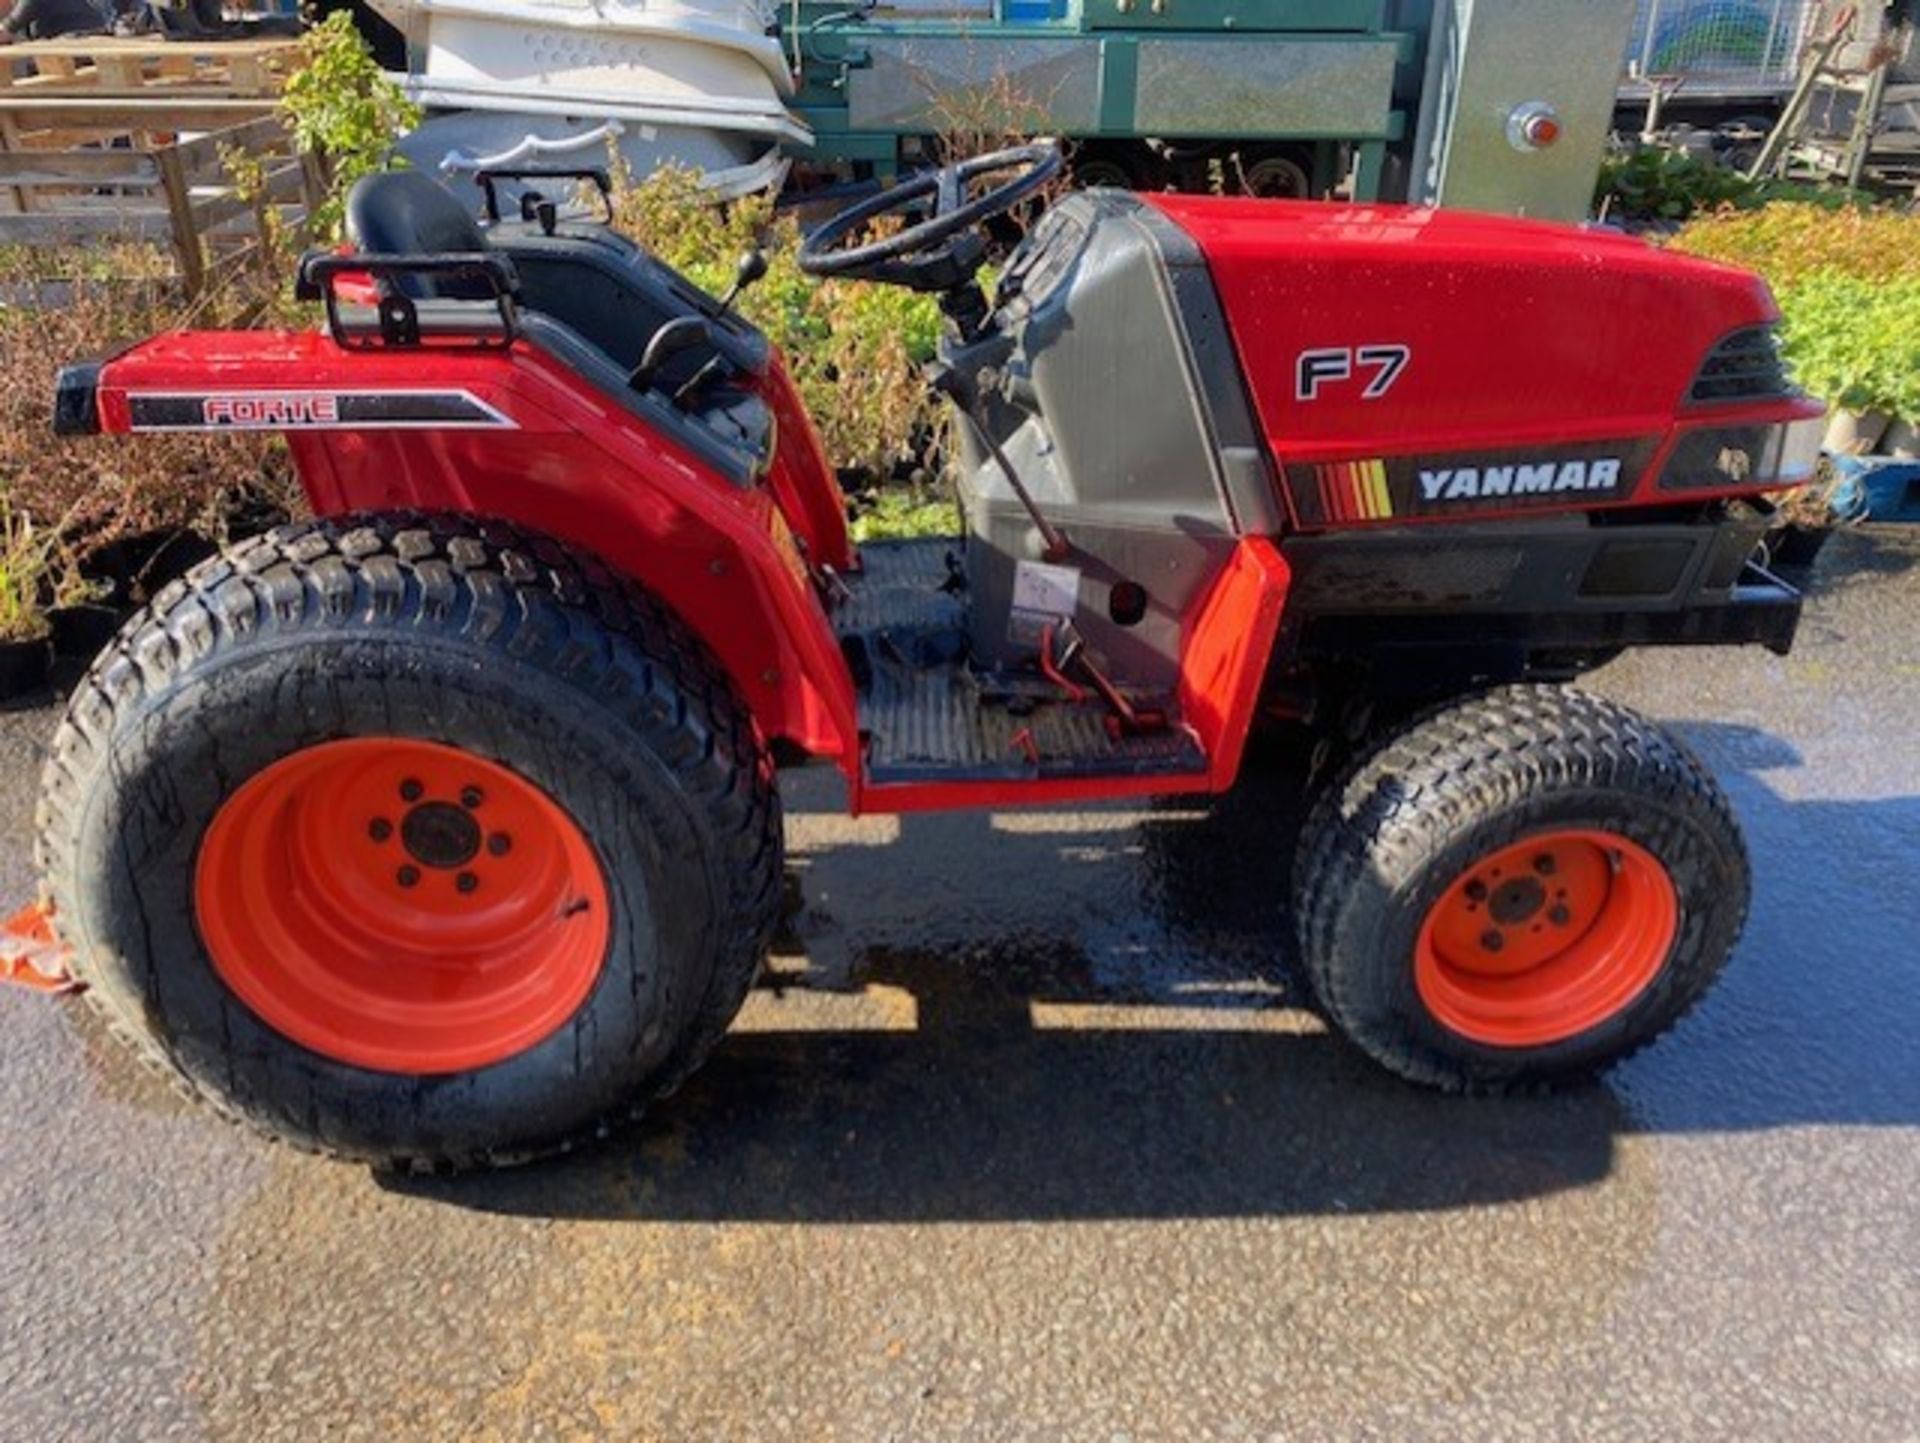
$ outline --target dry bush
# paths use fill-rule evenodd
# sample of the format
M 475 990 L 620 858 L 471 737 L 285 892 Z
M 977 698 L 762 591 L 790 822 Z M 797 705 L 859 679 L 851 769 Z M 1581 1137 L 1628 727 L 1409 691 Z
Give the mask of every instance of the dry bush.
M 285 449 L 273 437 L 160 435 L 59 440 L 50 431 L 56 369 L 68 361 L 100 356 L 161 331 L 232 324 L 246 300 L 232 291 L 189 307 L 180 297 L 167 255 L 149 246 L 101 248 L 75 259 L 62 252 L 69 275 L 48 277 L 48 252 L 0 254 L 0 450 L 0 501 L 43 526 L 59 527 L 80 551 L 129 535 L 160 528 L 193 527 L 216 536 L 237 498 L 264 493 L 279 500 L 296 492 Z
M 936 127 L 933 143 L 935 160 L 942 165 L 952 165 L 968 159 L 1025 144 L 1049 133 L 1050 109 L 1007 75 L 997 74 L 983 85 L 941 92 L 930 96 L 930 107 Z M 1022 236 L 1046 209 L 1072 189 L 1071 171 L 1065 170 L 1008 215 L 1007 220 Z M 975 187 L 1007 178 L 1003 176 L 983 176 Z
M 924 461 L 935 448 L 942 417 L 919 372 L 933 354 L 942 321 L 934 299 L 889 286 L 853 281 L 818 281 L 801 273 L 795 262 L 800 232 L 792 217 L 776 214 L 770 197 L 756 196 L 721 207 L 703 194 L 693 173 L 669 167 L 634 185 L 626 176 L 616 176 L 616 225 L 670 265 L 715 294 L 726 291 L 740 253 L 757 245 L 769 258 L 768 274 L 739 299 L 738 309 L 783 351 L 832 463 L 841 470 L 883 479 L 902 466 Z

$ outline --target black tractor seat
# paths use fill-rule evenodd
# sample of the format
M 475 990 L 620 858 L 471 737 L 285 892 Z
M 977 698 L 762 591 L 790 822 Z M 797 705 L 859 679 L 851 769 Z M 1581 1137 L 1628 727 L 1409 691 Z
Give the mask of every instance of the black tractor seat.
M 739 484 L 748 483 L 770 463 L 774 429 L 770 411 L 743 381 L 766 373 L 771 347 L 756 329 L 732 314 L 715 319 L 716 301 L 632 241 L 600 225 L 563 224 L 548 235 L 537 223 L 506 222 L 483 228 L 447 187 L 420 171 L 401 170 L 368 175 L 355 184 L 346 201 L 347 229 L 357 249 L 367 253 L 416 255 L 500 252 L 512 260 L 520 284 L 516 299 L 522 336 L 573 369 L 653 427 L 693 450 Z M 663 366 L 648 390 L 635 390 L 627 381 L 652 335 L 671 319 L 707 316 L 714 344 L 681 353 Z M 452 311 L 492 297 L 486 282 L 474 276 L 420 276 L 398 281 L 420 307 L 423 331 L 430 328 L 437 301 Z M 716 354 L 724 361 L 724 373 L 704 384 L 684 409 L 672 403 L 673 394 Z

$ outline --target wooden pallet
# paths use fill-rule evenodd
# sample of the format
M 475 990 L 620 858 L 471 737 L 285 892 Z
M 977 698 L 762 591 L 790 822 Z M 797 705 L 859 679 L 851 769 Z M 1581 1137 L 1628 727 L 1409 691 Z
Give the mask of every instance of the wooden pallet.
M 0 150 L 45 149 L 74 149 L 91 144 L 113 143 L 127 137 L 141 144 L 152 138 L 218 129 L 273 114 L 278 103 L 270 97 L 237 98 L 136 96 L 86 98 L 38 93 L 28 97 L 0 89 Z
M 0 215 L 0 245 L 67 247 L 110 239 L 170 242 L 186 289 L 196 294 L 233 261 L 254 249 L 269 210 L 284 223 L 298 226 L 326 194 L 326 175 L 318 157 L 297 152 L 281 118 L 268 114 L 185 141 L 83 149 L 11 149 L 0 152 L 0 188 L 20 197 L 18 213 Z M 227 158 L 242 153 L 259 167 L 258 192 L 243 193 L 227 170 Z
M 105 37 L 71 37 L 15 44 L 0 51 L 0 94 L 8 98 L 57 95 L 84 98 L 138 96 L 158 99 L 185 96 L 234 99 L 275 96 L 294 66 L 299 42 L 289 38 L 225 41 L 160 41 L 147 38 Z

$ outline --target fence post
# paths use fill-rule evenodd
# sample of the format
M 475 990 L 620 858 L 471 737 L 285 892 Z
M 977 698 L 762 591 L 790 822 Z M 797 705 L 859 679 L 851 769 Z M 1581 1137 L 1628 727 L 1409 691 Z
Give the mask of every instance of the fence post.
M 156 156 L 162 187 L 167 201 L 174 247 L 179 260 L 184 287 L 189 297 L 198 297 L 205 283 L 205 265 L 204 256 L 195 227 L 188 185 L 176 144 L 168 144 L 157 151 Z
M 302 232 L 308 244 L 318 244 L 322 240 L 314 231 L 314 218 L 327 199 L 329 188 L 326 160 L 323 154 L 317 150 L 298 151 L 302 169 L 302 185 L 305 214 L 302 218 Z

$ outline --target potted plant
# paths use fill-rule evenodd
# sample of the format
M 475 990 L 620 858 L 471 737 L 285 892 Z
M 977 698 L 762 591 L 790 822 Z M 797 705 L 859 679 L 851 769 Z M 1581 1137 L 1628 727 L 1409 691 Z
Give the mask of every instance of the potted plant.
M 62 542 L 51 559 L 52 579 L 52 601 L 47 613 L 54 649 L 57 655 L 89 663 L 117 633 L 123 619 L 122 611 L 110 603 L 113 589 L 109 583 L 85 573 L 70 544 Z
M 1837 455 L 1862 456 L 1873 454 L 1889 431 L 1891 419 L 1885 412 L 1873 409 L 1857 410 L 1838 405 L 1831 414 L 1823 444 L 1825 450 Z
M 1912 373 L 1920 364 L 1920 283 L 1912 280 L 1884 281 L 1823 271 L 1782 289 L 1781 304 L 1786 320 L 1787 353 L 1797 381 L 1809 391 L 1830 401 L 1835 408 L 1825 447 L 1835 455 L 1873 455 L 1917 384 Z
M 54 537 L 36 526 L 30 517 L 0 498 L 0 699 L 10 699 L 42 687 L 49 677 L 53 655 L 51 629 L 41 598 Z
M 1834 529 L 1829 507 L 1830 487 L 1830 483 L 1797 494 L 1780 507 L 1775 519 L 1779 523 L 1768 534 L 1766 541 L 1768 558 L 1773 569 L 1785 572 L 1804 572 L 1811 569 Z
M 1671 243 L 1680 251 L 1757 270 L 1769 281 L 1782 307 L 1784 355 L 1798 385 L 1835 408 L 1826 448 L 1836 455 L 1869 455 L 1882 445 L 1893 417 L 1920 417 L 1920 219 L 1888 208 L 1829 207 L 1805 203 L 1775 203 L 1753 212 L 1722 212 L 1697 218 Z M 1892 441 L 1912 445 L 1911 427 L 1905 427 Z
M 1920 430 L 1915 427 L 1920 418 L 1920 337 L 1910 339 L 1904 366 L 1896 361 L 1888 380 L 1888 400 L 1896 418 L 1881 442 L 1884 454 L 1904 461 L 1920 460 Z M 1916 307 L 1915 321 L 1920 324 L 1920 307 Z

